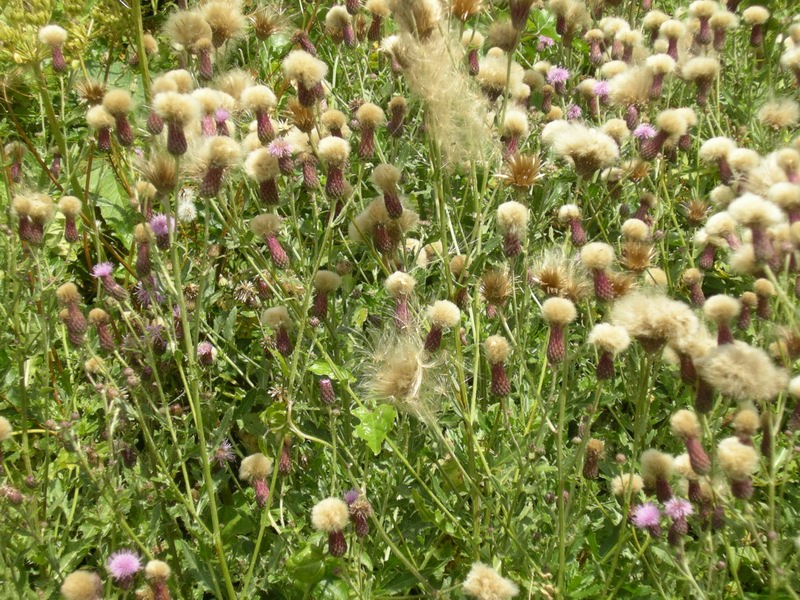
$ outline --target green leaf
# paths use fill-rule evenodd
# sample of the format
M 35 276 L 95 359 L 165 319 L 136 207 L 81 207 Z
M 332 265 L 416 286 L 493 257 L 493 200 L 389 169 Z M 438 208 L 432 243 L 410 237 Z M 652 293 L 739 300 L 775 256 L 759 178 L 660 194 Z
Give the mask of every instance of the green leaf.
M 365 441 L 375 455 L 379 455 L 384 439 L 393 425 L 397 415 L 395 408 L 390 405 L 383 404 L 378 406 L 372 411 L 362 408 L 354 410 L 353 413 L 361 422 L 355 429 L 356 436 Z
M 321 580 L 325 573 L 324 557 L 318 546 L 314 545 L 307 545 L 307 546 L 289 557 L 286 563 L 286 568 L 293 579 L 300 583 L 308 585 L 312 585 Z
M 347 584 L 343 581 L 339 579 L 326 578 L 318 583 L 315 588 L 313 597 L 328 600 L 348 600 L 349 597 Z
M 114 176 L 114 172 L 103 162 L 93 167 L 92 172 L 92 179 L 95 192 L 94 200 L 107 225 L 116 236 L 127 248 L 132 244 L 133 236 L 133 230 L 136 220 L 131 217 L 131 209 L 130 200 L 121 188 Z

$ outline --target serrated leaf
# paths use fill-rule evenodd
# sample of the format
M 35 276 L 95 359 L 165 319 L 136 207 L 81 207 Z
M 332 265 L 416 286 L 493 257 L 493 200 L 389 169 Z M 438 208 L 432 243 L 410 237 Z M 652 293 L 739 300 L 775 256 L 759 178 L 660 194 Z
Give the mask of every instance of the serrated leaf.
M 365 441 L 376 456 L 380 453 L 384 439 L 393 425 L 397 415 L 395 408 L 390 405 L 383 404 L 378 406 L 372 411 L 364 408 L 360 408 L 353 411 L 353 413 L 361 422 L 355 429 L 356 436 Z
M 289 557 L 286 562 L 286 569 L 295 581 L 308 585 L 312 585 L 321 580 L 325 573 L 324 557 L 319 548 L 315 545 L 307 545 L 307 546 Z

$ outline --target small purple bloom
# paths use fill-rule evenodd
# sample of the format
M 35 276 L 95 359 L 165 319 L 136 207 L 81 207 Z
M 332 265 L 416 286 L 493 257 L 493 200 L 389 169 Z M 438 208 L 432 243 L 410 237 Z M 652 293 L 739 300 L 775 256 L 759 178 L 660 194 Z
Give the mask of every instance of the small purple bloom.
M 649 528 L 658 526 L 659 524 L 661 514 L 659 509 L 654 503 L 645 503 L 635 507 L 632 514 L 632 523 L 638 528 Z
M 633 132 L 633 136 L 637 138 L 646 140 L 654 138 L 657 134 L 656 130 L 651 124 L 643 123 L 636 127 Z
M 224 108 L 219 108 L 214 112 L 214 117 L 217 122 L 223 122 L 227 120 L 230 116 L 228 110 Z
M 555 42 L 552 38 L 547 36 L 541 35 L 538 37 L 538 41 L 537 50 L 540 52 L 553 46 Z
M 273 156 L 279 158 L 283 158 L 291 156 L 291 147 L 289 143 L 283 138 L 277 138 L 268 145 L 268 152 Z
M 582 112 L 579 106 L 574 104 L 568 107 L 567 114 L 567 120 L 571 121 L 581 118 Z
M 110 276 L 112 274 L 114 267 L 113 263 L 109 262 L 103 262 L 97 264 L 93 267 L 92 276 L 96 278 L 102 278 Z
M 139 556 L 134 552 L 130 550 L 121 550 L 112 554 L 109 558 L 106 565 L 110 576 L 118 583 L 129 583 L 136 574 L 141 570 L 142 566 Z
M 209 342 L 204 341 L 197 344 L 197 357 L 199 363 L 205 366 L 209 366 L 215 361 L 217 354 L 216 348 Z
M 606 98 L 609 93 L 609 86 L 608 82 L 604 81 L 599 81 L 594 84 L 593 88 L 593 92 L 595 96 L 602 98 Z
M 147 308 L 153 303 L 160 304 L 164 299 L 158 288 L 158 282 L 153 276 L 144 281 L 139 281 L 134 288 L 134 294 L 138 302 L 142 307 Z
M 546 79 L 548 83 L 553 84 L 559 83 L 563 83 L 567 81 L 570 75 L 569 71 L 563 67 L 555 66 L 548 71 Z
M 663 512 L 673 519 L 684 519 L 688 516 L 694 514 L 694 509 L 692 505 L 688 500 L 679 498 L 672 498 L 665 503 Z
M 226 439 L 224 439 L 218 448 L 214 451 L 212 461 L 219 466 L 222 466 L 226 463 L 234 462 L 235 457 L 232 448 L 232 444 Z
M 343 498 L 345 503 L 349 506 L 351 505 L 359 498 L 360 494 L 359 490 L 355 489 L 351 489 L 344 494 Z
M 174 226 L 170 227 L 170 219 L 163 213 L 154 214 L 149 223 L 151 228 L 155 236 L 167 236 L 171 227 L 174 231 Z

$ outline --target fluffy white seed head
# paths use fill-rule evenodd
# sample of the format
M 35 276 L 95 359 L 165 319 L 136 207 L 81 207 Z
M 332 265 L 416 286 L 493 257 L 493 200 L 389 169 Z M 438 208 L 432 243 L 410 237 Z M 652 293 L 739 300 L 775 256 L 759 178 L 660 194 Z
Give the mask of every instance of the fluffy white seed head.
M 261 147 L 248 154 L 244 164 L 245 171 L 248 177 L 260 182 L 265 180 L 274 179 L 279 175 L 279 166 L 278 159 L 269 152 L 267 148 Z
M 645 480 L 664 479 L 668 479 L 672 473 L 674 460 L 672 456 L 668 454 L 655 449 L 649 449 L 642 453 L 641 457 L 642 475 Z
M 8 419 L 4 417 L 0 417 L 0 442 L 5 441 L 10 438 L 13 429 Z
M 782 215 L 780 209 L 774 204 L 755 194 L 747 192 L 732 202 L 728 207 L 728 212 L 732 218 L 741 224 L 747 226 L 767 226 L 778 223 L 782 220 Z
M 565 325 L 575 320 L 577 316 L 577 312 L 573 303 L 569 299 L 557 297 L 547 298 L 542 305 L 542 313 L 545 320 L 549 323 L 557 325 Z
M 54 24 L 50 24 L 39 29 L 38 38 L 41 43 L 45 45 L 56 47 L 63 45 L 67 38 L 67 34 L 66 30 L 59 26 Z
M 516 137 L 524 137 L 528 135 L 529 127 L 527 115 L 523 110 L 514 107 L 507 109 L 503 125 L 503 134 Z
M 336 272 L 325 270 L 320 270 L 315 274 L 314 283 L 315 288 L 320 292 L 328 294 L 334 292 L 341 284 L 341 277 Z
M 494 335 L 487 338 L 484 345 L 488 361 L 492 364 L 504 363 L 508 358 L 510 351 L 510 347 L 508 341 L 503 337 L 499 335 Z
M 580 208 L 575 204 L 566 204 L 559 208 L 558 215 L 559 221 L 564 222 L 569 222 L 576 219 L 579 219 L 581 215 Z
M 632 218 L 626 220 L 623 224 L 621 228 L 622 235 L 628 240 L 641 242 L 646 241 L 649 237 L 649 228 L 646 223 L 645 223 L 639 219 Z
M 153 108 L 160 117 L 166 121 L 185 125 L 199 118 L 199 105 L 191 96 L 175 92 L 164 92 L 156 96 L 153 102 Z
M 704 315 L 710 320 L 716 323 L 726 323 L 738 315 L 741 309 L 741 304 L 738 299 L 722 294 L 712 296 L 706 300 L 703 306 Z
M 613 354 L 617 354 L 627 349 L 630 344 L 630 337 L 627 331 L 624 327 L 613 325 L 609 323 L 598 323 L 591 331 L 588 338 L 588 342 L 596 346 L 602 350 Z
M 497 224 L 499 229 L 502 234 L 513 234 L 521 237 L 526 235 L 529 218 L 529 209 L 524 205 L 515 201 L 509 201 L 498 206 L 497 213 Z
M 480 562 L 474 563 L 463 584 L 464 593 L 468 596 L 476 598 L 479 600 L 508 600 L 518 595 L 519 591 L 518 586 L 511 581 L 503 577 L 492 568 Z
M 742 17 L 745 23 L 752 25 L 760 25 L 765 23 L 770 18 L 770 12 L 765 7 L 759 6 L 751 6 L 744 10 L 742 14 Z
M 165 581 L 170 577 L 171 569 L 167 563 L 159 560 L 150 560 L 145 567 L 145 574 L 148 580 Z
M 240 466 L 239 475 L 240 479 L 250 482 L 266 479 L 272 472 L 273 468 L 273 460 L 261 453 L 256 453 L 248 456 L 243 459 Z
M 287 309 L 283 306 L 270 307 L 264 311 L 264 320 L 268 327 L 274 330 L 280 329 L 281 328 L 290 329 L 292 324 L 291 318 Z
M 736 148 L 735 142 L 729 138 L 720 136 L 711 138 L 703 143 L 700 148 L 699 155 L 701 159 L 706 162 L 715 162 L 722 159 L 726 159 L 729 153 Z
M 313 507 L 311 515 L 311 521 L 313 526 L 316 530 L 328 533 L 342 531 L 349 521 L 349 510 L 347 504 L 340 499 L 331 497 L 323 500 L 318 503 Z
M 273 110 L 277 104 L 277 99 L 274 93 L 269 87 L 262 85 L 248 87 L 241 95 L 241 102 L 243 107 L 247 110 L 252 112 L 269 111 Z
M 460 319 L 460 310 L 456 305 L 449 301 L 444 300 L 440 300 L 431 305 L 428 310 L 428 317 L 433 324 L 440 327 L 452 328 L 457 325 Z
M 717 457 L 719 466 L 730 480 L 739 480 L 748 479 L 755 471 L 758 465 L 759 458 L 755 449 L 751 446 L 742 443 L 737 436 L 723 439 L 718 445 L 717 450 Z
M 673 434 L 681 438 L 697 438 L 700 433 L 700 429 L 699 422 L 695 413 L 685 408 L 674 413 L 670 419 L 670 423 Z
M 327 74 L 328 67 L 325 63 L 303 50 L 292 50 L 283 61 L 283 70 L 285 75 L 288 79 L 298 81 L 307 88 L 313 88 L 323 80 Z
M 612 263 L 614 259 L 614 250 L 612 246 L 601 242 L 592 242 L 582 247 L 580 255 L 582 263 L 588 268 L 594 270 L 603 270 L 608 268 Z
M 318 147 L 318 152 L 321 159 L 327 163 L 336 166 L 341 166 L 345 164 L 349 156 L 351 148 L 349 143 L 345 140 L 338 137 L 330 136 L 320 140 Z

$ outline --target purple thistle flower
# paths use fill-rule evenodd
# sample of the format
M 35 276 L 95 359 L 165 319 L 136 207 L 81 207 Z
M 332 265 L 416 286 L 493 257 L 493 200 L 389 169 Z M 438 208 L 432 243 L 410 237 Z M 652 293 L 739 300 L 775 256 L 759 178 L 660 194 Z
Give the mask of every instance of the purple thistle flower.
M 214 117 L 215 121 L 220 122 L 224 122 L 228 120 L 230 116 L 229 111 L 224 108 L 218 108 L 214 113 Z
M 565 68 L 557 66 L 553 66 L 548 72 L 546 77 L 547 83 L 554 84 L 563 83 L 567 81 L 570 75 L 569 71 Z
M 291 145 L 283 138 L 275 138 L 267 147 L 269 153 L 273 156 L 279 158 L 285 158 L 291 156 Z
M 648 140 L 654 138 L 657 134 L 656 129 L 651 125 L 647 123 L 643 123 L 636 127 L 633 132 L 633 136 L 640 139 Z
M 104 262 L 94 265 L 92 272 L 92 276 L 96 278 L 102 278 L 110 276 L 112 274 L 114 267 L 113 263 L 109 262 Z
M 214 452 L 213 455 L 212 462 L 221 467 L 226 463 L 234 462 L 235 456 L 232 448 L 232 444 L 225 438 Z
M 604 99 L 608 97 L 609 91 L 609 85 L 607 81 L 597 81 L 593 87 L 593 91 L 594 95 L 598 97 Z
M 151 228 L 155 236 L 163 236 L 168 235 L 170 229 L 174 230 L 174 226 L 170 227 L 170 221 L 166 214 L 159 213 L 154 215 L 149 222 Z
M 654 504 L 648 502 L 635 507 L 632 514 L 632 522 L 637 528 L 646 529 L 652 528 L 659 525 L 661 514 L 659 508 Z
M 149 307 L 153 303 L 158 304 L 162 303 L 165 297 L 160 293 L 157 280 L 152 276 L 146 280 L 139 281 L 134 288 L 134 294 L 139 305 L 145 308 Z
M 688 500 L 679 498 L 672 498 L 665 503 L 664 508 L 665 514 L 673 519 L 684 519 L 695 512 L 692 504 Z
M 204 366 L 209 366 L 215 361 L 217 354 L 216 348 L 209 342 L 204 341 L 197 344 L 197 357 L 200 364 Z
M 127 549 L 114 552 L 108 559 L 106 565 L 108 572 L 117 585 L 125 589 L 131 585 L 136 574 L 141 570 L 142 566 L 139 556 L 133 551 Z
M 539 35 L 538 40 L 537 50 L 540 52 L 553 46 L 555 43 L 553 39 L 547 36 Z
M 574 104 L 570 105 L 567 111 L 567 120 L 570 121 L 578 119 L 582 116 L 582 112 L 579 106 Z
M 352 489 L 344 493 L 343 498 L 344 502 L 349 506 L 351 505 L 359 498 L 360 494 L 359 490 L 355 489 Z

